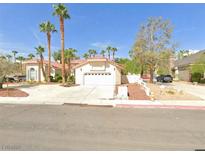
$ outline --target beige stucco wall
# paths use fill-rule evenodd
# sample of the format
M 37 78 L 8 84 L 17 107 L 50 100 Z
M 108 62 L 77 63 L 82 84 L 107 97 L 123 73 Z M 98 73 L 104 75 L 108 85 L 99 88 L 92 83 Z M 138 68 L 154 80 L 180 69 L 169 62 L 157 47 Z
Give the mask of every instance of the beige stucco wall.
M 33 81 L 41 81 L 41 82 L 45 81 L 45 79 L 43 75 L 42 68 L 41 70 L 38 65 L 39 64 L 27 64 L 26 67 L 26 80 L 28 81 L 32 81 L 30 80 L 30 76 L 29 72 L 30 74 L 30 69 L 33 68 L 34 68 L 34 69 L 36 72 L 36 79 Z M 55 70 L 52 66 L 51 71 L 51 76 L 53 76 L 54 78 L 55 74 Z M 47 75 L 47 69 L 44 65 L 45 72 Z M 40 80 L 39 78 L 39 74 L 40 73 Z M 40 69 L 40 72 L 39 73 L 39 69 Z

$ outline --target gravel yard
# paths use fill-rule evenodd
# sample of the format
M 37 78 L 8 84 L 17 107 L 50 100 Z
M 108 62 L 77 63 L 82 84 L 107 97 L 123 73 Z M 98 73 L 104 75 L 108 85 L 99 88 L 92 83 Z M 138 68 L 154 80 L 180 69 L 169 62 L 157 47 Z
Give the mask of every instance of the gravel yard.
M 147 83 L 147 86 L 151 89 L 151 93 L 152 91 L 154 95 L 154 99 L 159 100 L 202 100 L 201 98 L 187 93 L 182 90 L 177 90 L 171 85 L 163 85 Z

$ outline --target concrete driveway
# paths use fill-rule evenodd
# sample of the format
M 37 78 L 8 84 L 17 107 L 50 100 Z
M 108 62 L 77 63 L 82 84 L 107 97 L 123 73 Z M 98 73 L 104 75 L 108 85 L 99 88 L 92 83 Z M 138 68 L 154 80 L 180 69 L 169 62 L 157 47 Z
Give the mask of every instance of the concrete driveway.
M 87 86 L 63 87 L 59 85 L 40 85 L 31 87 L 23 88 L 18 88 L 28 93 L 29 95 L 28 97 L 18 98 L 1 98 L 1 102 L 3 99 L 8 102 L 10 101 L 23 102 L 28 103 L 28 102 L 40 104 L 44 104 L 49 103 L 50 105 L 53 101 L 53 104 L 75 103 L 81 103 L 94 102 L 104 100 L 108 100 L 113 98 L 114 96 L 114 91 L 115 87 L 113 86 Z

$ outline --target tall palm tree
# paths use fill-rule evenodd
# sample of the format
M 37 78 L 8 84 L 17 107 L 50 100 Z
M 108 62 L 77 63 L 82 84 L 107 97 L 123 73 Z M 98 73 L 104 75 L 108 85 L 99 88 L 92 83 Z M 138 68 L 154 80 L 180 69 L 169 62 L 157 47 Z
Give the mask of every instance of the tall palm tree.
M 12 51 L 14 59 L 14 64 L 16 61 L 16 55 L 18 52 L 14 50 Z
M 61 39 L 61 51 L 62 67 L 62 81 L 64 85 L 65 83 L 65 68 L 64 53 L 64 19 L 70 19 L 70 14 L 69 16 L 68 10 L 65 5 L 61 4 L 57 4 L 59 5 L 55 5 L 53 6 L 54 10 L 53 14 L 54 16 L 58 16 L 60 21 L 60 25 Z
M 43 54 L 45 51 L 45 49 L 41 46 L 40 45 L 37 47 L 35 47 L 36 51 L 36 54 L 40 56 L 40 65 L 45 81 L 46 79 L 46 75 L 44 67 L 43 62 L 44 59 Z
M 11 61 L 12 56 L 9 54 L 6 55 L 8 61 Z
M 105 52 L 105 50 L 101 50 L 100 54 L 104 57 L 105 57 L 106 50 Z
M 76 54 L 77 50 L 72 48 L 68 48 L 70 49 L 65 49 L 65 57 L 68 67 L 68 76 L 70 76 L 71 72 L 71 60 L 76 57 Z
M 108 53 L 108 57 L 110 60 L 110 52 L 112 48 L 111 46 L 108 46 L 106 49 Z
M 113 60 L 114 62 L 115 53 L 116 53 L 118 49 L 114 47 L 111 49 L 113 56 Z
M 41 23 L 39 27 L 40 27 L 40 31 L 46 33 L 47 37 L 48 49 L 48 64 L 47 79 L 48 77 L 47 81 L 50 82 L 51 65 L 51 33 L 57 32 L 57 29 L 56 31 L 55 26 L 48 21 Z
M 28 59 L 30 60 L 34 58 L 35 56 L 35 55 L 31 53 L 29 54 L 28 55 Z
M 84 53 L 83 56 L 86 60 L 89 56 L 89 54 L 88 53 Z
M 23 64 L 22 64 L 25 59 L 23 56 L 18 56 L 16 59 L 20 61 L 21 68 L 21 72 L 23 75 Z

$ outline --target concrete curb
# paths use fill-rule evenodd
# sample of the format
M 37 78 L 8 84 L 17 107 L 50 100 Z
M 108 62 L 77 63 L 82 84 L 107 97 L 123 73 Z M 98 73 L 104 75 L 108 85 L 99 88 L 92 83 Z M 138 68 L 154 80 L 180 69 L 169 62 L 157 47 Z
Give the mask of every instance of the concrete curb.
M 128 105 L 124 104 L 120 104 L 116 105 L 116 107 L 121 108 L 152 108 L 167 109 L 179 109 L 194 110 L 205 110 L 205 106 L 189 106 L 173 105 L 132 105 L 126 104 Z

